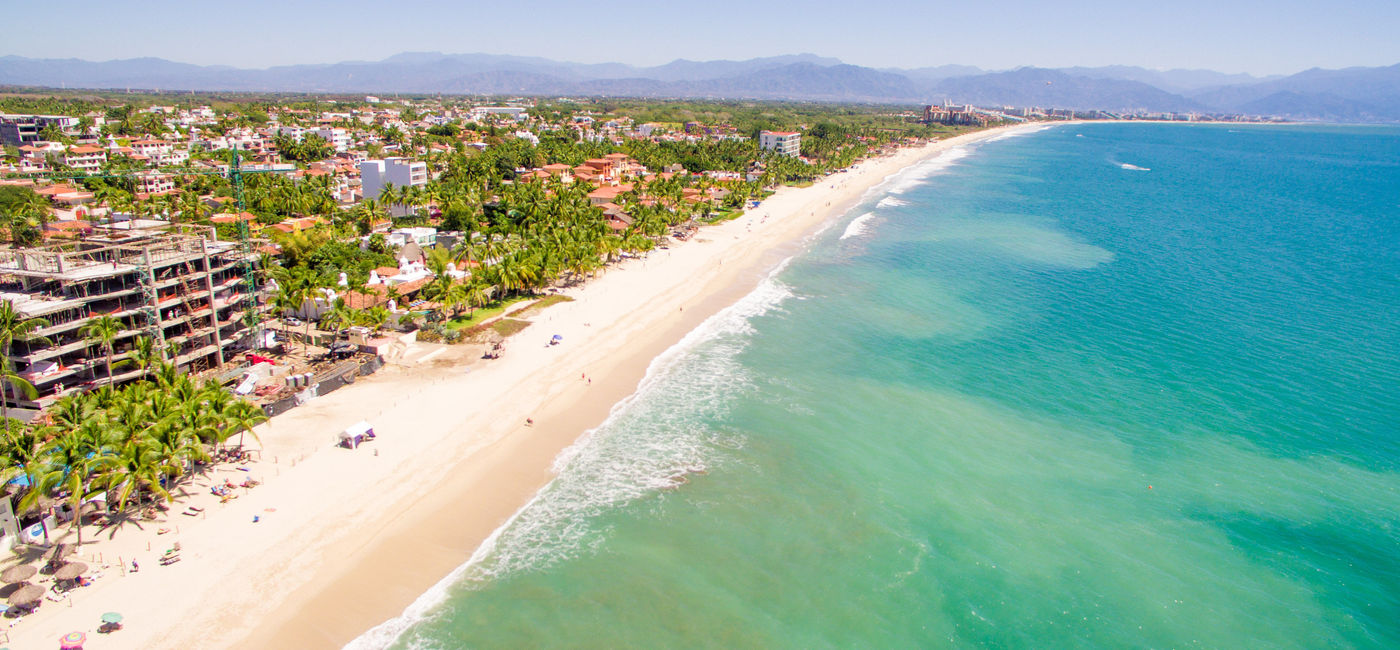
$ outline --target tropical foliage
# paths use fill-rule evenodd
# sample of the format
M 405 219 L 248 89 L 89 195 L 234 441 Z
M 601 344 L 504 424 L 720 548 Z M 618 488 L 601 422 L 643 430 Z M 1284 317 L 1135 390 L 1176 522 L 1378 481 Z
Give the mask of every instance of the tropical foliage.
M 17 508 L 21 514 L 35 509 L 43 499 L 64 499 L 76 513 L 82 501 L 100 493 L 108 493 L 108 503 L 119 512 L 150 499 L 169 500 L 213 450 L 235 436 L 254 435 L 254 427 L 267 419 L 262 410 L 213 383 L 198 384 L 168 364 L 158 362 L 150 380 L 142 380 L 117 388 L 106 385 L 92 392 L 63 396 L 51 407 L 44 422 L 21 425 L 8 420 L 0 438 L 0 481 L 23 477 Z

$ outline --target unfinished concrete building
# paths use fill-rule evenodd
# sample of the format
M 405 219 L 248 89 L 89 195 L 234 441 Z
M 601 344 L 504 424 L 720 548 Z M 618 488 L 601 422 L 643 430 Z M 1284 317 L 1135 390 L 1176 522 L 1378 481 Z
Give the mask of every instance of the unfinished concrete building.
M 105 350 L 81 334 L 84 326 L 100 316 L 111 315 L 125 325 L 114 346 L 116 362 L 129 358 L 137 336 L 148 336 L 154 341 L 158 354 L 188 372 L 197 372 L 223 364 L 241 349 L 248 349 L 261 308 L 245 281 L 246 265 L 256 261 L 238 242 L 219 241 L 212 227 L 171 226 L 160 221 L 145 229 L 128 223 L 98 228 L 88 237 L 30 248 L 0 249 L 0 299 L 10 300 L 24 318 L 43 318 L 50 323 L 35 332 L 48 342 L 15 342 L 9 356 L 15 370 L 38 389 L 38 399 L 7 395 L 11 407 L 40 410 L 65 394 L 107 383 Z M 130 364 L 114 368 L 112 382 L 118 383 L 139 377 L 144 371 Z

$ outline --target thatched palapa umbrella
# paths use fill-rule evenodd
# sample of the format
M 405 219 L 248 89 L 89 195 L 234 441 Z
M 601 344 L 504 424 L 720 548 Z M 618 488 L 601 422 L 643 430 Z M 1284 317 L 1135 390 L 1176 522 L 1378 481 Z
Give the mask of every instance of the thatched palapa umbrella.
M 69 562 L 57 570 L 54 574 L 55 579 L 60 580 L 71 580 L 75 579 L 90 569 L 85 563 L 79 562 Z
M 33 576 L 38 572 L 38 568 L 32 565 L 26 564 L 20 564 L 8 568 L 0 573 L 0 582 L 7 584 L 11 584 L 24 581 Z
M 12 606 L 23 607 L 28 606 L 41 600 L 45 592 L 44 586 L 30 584 L 23 586 L 10 595 L 8 601 Z

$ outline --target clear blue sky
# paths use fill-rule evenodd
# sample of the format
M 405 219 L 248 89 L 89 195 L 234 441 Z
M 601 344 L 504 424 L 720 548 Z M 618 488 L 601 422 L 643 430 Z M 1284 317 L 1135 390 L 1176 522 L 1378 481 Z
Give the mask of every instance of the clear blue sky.
M 538 56 L 589 63 L 611 61 L 651 66 L 675 59 L 734 59 L 809 52 L 871 67 L 917 67 L 955 63 L 997 69 L 1028 65 L 1048 67 L 1121 64 L 1158 68 L 1199 68 L 1259 74 L 1286 74 L 1313 67 L 1373 66 L 1400 63 L 1400 0 L 1277 1 L 1193 0 L 1095 2 L 1090 0 L 923 1 L 905 0 L 777 2 L 722 0 L 693 3 L 623 0 L 491 0 L 355 0 L 113 1 L 68 0 L 60 3 L 8 2 L 1 12 L 8 24 L 0 44 L 0 55 L 98 60 L 151 56 L 192 63 L 247 67 L 378 59 L 404 51 L 476 52 Z

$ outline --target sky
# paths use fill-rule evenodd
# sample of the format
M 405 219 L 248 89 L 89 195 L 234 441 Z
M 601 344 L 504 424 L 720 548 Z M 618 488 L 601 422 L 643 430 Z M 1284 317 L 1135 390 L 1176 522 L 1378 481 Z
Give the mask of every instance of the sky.
M 739 59 L 810 52 L 862 66 L 910 68 L 948 64 L 974 65 L 986 69 L 1119 65 L 1155 68 L 1199 68 L 1259 75 L 1288 74 L 1308 69 L 1400 64 L 1400 0 L 1286 0 L 1060 1 L 816 0 L 782 2 L 713 0 L 701 3 L 619 0 L 598 3 L 548 0 L 336 0 L 246 0 L 215 2 L 207 0 L 67 0 L 60 4 L 10 1 L 3 13 L 11 26 L 0 41 L 0 55 L 105 60 L 150 56 L 188 63 L 257 68 L 280 65 L 381 59 L 400 52 L 425 51 L 522 55 L 587 63 L 614 62 L 655 66 L 676 59 Z

